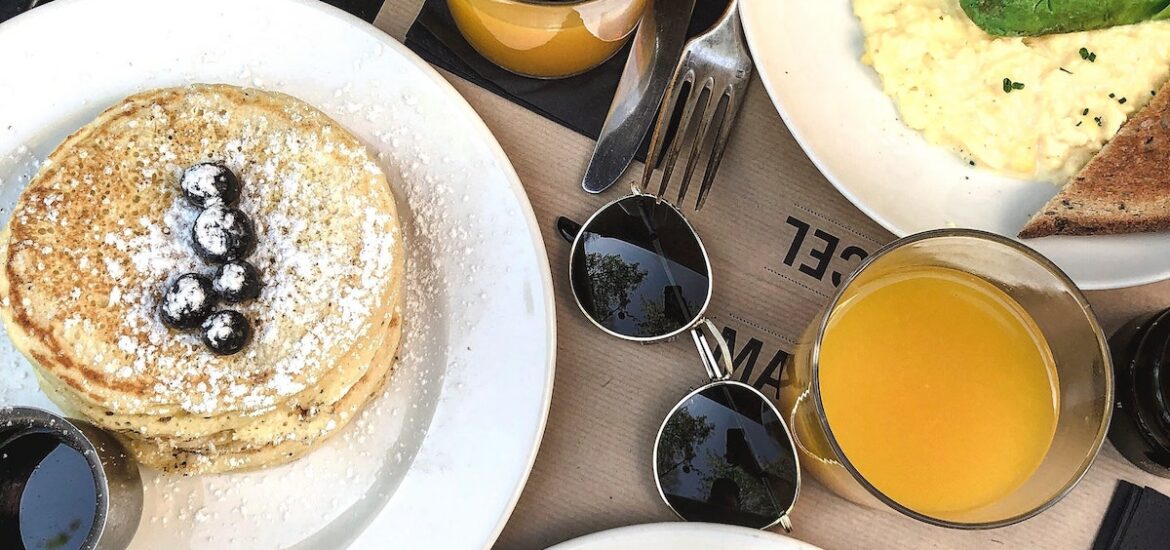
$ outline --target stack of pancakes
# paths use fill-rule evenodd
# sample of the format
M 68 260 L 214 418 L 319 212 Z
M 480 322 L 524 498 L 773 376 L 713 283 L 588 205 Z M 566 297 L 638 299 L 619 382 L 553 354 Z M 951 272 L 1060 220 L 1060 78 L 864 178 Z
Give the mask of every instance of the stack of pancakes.
M 401 335 L 404 257 L 396 207 L 385 176 L 358 140 L 318 110 L 287 95 L 221 85 L 197 85 L 150 91 L 127 98 L 70 137 L 55 150 L 23 194 L 0 241 L 4 266 L 0 279 L 0 312 L 13 343 L 32 361 L 45 392 L 66 411 L 120 434 L 141 463 L 166 471 L 201 473 L 265 467 L 294 460 L 346 424 L 372 396 L 379 394 L 392 368 Z M 198 331 L 182 332 L 164 327 L 157 312 L 162 292 L 179 274 L 214 272 L 192 252 L 189 228 L 198 212 L 182 198 L 177 178 L 186 167 L 208 160 L 222 161 L 241 179 L 241 209 L 254 221 L 258 247 L 248 259 L 258 270 L 264 285 L 258 300 L 232 306 L 252 321 L 253 340 L 235 356 L 216 356 L 200 342 Z

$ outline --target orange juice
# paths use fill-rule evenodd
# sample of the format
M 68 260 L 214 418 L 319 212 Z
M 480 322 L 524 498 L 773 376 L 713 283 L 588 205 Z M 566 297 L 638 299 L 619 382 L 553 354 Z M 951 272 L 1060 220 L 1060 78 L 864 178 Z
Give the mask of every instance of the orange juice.
M 999 501 L 1021 486 L 1041 464 L 1055 435 L 1059 406 L 1057 375 L 1051 352 L 1035 322 L 1016 301 L 994 285 L 972 275 L 940 267 L 923 267 L 899 272 L 864 284 L 832 313 L 820 348 L 819 381 L 827 423 L 846 457 L 869 483 L 899 504 L 923 514 L 936 516 L 970 510 Z
M 548 78 L 564 77 L 582 73 L 602 63 L 618 51 L 635 28 L 641 15 L 647 0 L 591 0 L 562 2 L 525 0 L 448 0 L 448 6 L 462 34 L 477 51 L 495 64 L 520 74 Z

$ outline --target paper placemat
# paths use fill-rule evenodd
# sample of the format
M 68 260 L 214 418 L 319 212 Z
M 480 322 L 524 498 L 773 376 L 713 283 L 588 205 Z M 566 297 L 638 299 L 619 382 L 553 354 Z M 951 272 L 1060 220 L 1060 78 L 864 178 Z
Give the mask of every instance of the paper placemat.
M 856 265 L 873 251 L 894 238 L 872 224 L 843 221 L 816 195 L 796 195 L 777 204 L 768 196 L 744 197 L 742 204 L 770 204 L 771 215 L 761 216 L 746 212 L 731 215 L 737 231 L 754 238 L 738 239 L 729 246 L 711 247 L 717 296 L 708 315 L 722 327 L 723 334 L 732 348 L 736 377 L 761 389 L 777 390 L 782 361 L 791 352 L 807 318 L 827 301 L 834 290 Z M 520 77 L 500 68 L 478 54 L 459 33 L 445 0 L 426 0 L 406 35 L 405 44 L 431 63 L 583 136 L 597 138 L 624 66 L 629 46 L 598 68 L 579 76 L 558 80 L 542 80 Z M 725 9 L 726 0 L 698 0 L 689 30 L 691 36 L 706 30 Z M 745 275 L 757 282 L 785 286 L 792 292 L 760 292 L 747 280 L 740 281 Z M 780 255 L 760 254 L 762 246 L 773 247 L 780 244 Z M 793 308 L 792 293 L 800 300 L 795 317 L 783 313 Z M 751 194 L 757 192 L 753 187 L 737 186 Z M 688 212 L 690 218 L 709 217 Z M 638 158 L 644 160 L 645 142 Z M 739 295 L 740 289 L 755 296 Z M 732 263 L 720 262 L 726 256 Z
M 677 519 L 659 499 L 652 476 L 651 447 L 663 417 L 688 388 L 704 383 L 705 373 L 689 340 L 646 346 L 614 340 L 590 325 L 575 307 L 567 281 L 568 246 L 555 232 L 555 219 L 562 215 L 581 221 L 603 204 L 622 195 L 642 172 L 638 162 L 615 188 L 598 197 L 580 191 L 580 184 L 594 141 L 447 72 L 450 81 L 478 111 L 510 157 L 531 199 L 548 248 L 558 305 L 558 361 L 552 408 L 542 447 L 527 486 L 496 547 L 503 548 L 540 548 L 588 533 L 619 526 Z M 822 177 L 789 134 L 757 78 L 752 83 L 708 205 L 700 212 L 685 211 L 710 251 L 716 291 L 710 313 L 731 343 L 738 376 L 773 396 L 783 377 L 783 361 L 795 341 L 848 271 L 894 237 L 857 210 Z M 837 497 L 806 476 L 793 516 L 794 536 L 825 548 L 1089 548 L 1119 478 L 1170 493 L 1170 481 L 1140 472 L 1109 446 L 1076 490 L 1054 508 L 1021 525 L 990 531 L 956 531 L 932 527 L 888 511 L 861 507 Z M 1136 316 L 1170 306 L 1170 282 L 1134 289 L 1089 294 L 1107 331 Z M 402 40 L 424 1 L 404 0 L 386 6 L 375 24 Z

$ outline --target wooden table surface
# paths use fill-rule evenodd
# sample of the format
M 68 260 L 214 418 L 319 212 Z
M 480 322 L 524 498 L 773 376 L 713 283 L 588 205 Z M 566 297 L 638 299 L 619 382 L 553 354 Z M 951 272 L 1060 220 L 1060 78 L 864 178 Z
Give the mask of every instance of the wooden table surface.
M 580 179 L 592 150 L 593 142 L 452 75 L 444 74 L 486 122 L 514 164 L 544 232 L 558 303 L 558 360 L 551 412 L 539 456 L 520 500 L 497 544 L 497 548 L 536 549 L 606 528 L 676 519 L 656 493 L 650 462 L 651 445 L 662 417 L 688 388 L 704 381 L 691 347 L 682 343 L 645 346 L 610 339 L 584 320 L 567 289 L 567 247 L 552 231 L 554 220 L 562 214 L 582 218 L 618 195 L 589 196 L 579 191 Z M 793 516 L 793 536 L 828 549 L 873 548 L 1089 548 L 1118 478 L 1170 493 L 1170 481 L 1140 472 L 1108 445 L 1087 476 L 1071 495 L 1042 515 L 1018 525 L 997 530 L 968 532 L 931 527 L 889 511 L 866 509 L 837 497 L 807 477 Z M 758 184 L 772 180 L 804 190 L 823 212 L 848 220 L 866 234 L 890 238 L 834 191 L 795 143 L 757 79 L 752 84 L 710 204 L 693 222 L 711 250 L 717 268 L 723 257 L 734 266 L 734 254 L 746 254 L 726 222 L 745 208 L 780 202 L 768 191 L 785 187 Z M 1170 306 L 1170 281 L 1133 289 L 1089 293 L 1090 301 L 1107 332 L 1136 316 Z M 401 41 L 422 4 L 422 0 L 388 0 L 375 25 Z M 798 327 L 812 318 L 818 304 L 794 303 L 784 317 Z M 729 312 L 744 304 L 721 304 Z M 739 284 L 730 277 L 731 295 Z M 627 178 L 639 175 L 637 166 Z

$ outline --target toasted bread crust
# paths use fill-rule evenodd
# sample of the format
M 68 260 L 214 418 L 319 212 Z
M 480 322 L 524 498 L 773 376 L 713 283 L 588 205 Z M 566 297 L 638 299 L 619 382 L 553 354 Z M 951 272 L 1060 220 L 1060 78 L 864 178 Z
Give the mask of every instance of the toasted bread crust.
M 1151 232 L 1170 230 L 1170 82 L 1168 82 L 1145 107 L 1124 124 L 1115 138 L 1058 194 L 1037 214 L 1019 234 L 1020 238 L 1035 238 L 1054 235 L 1096 235 Z

